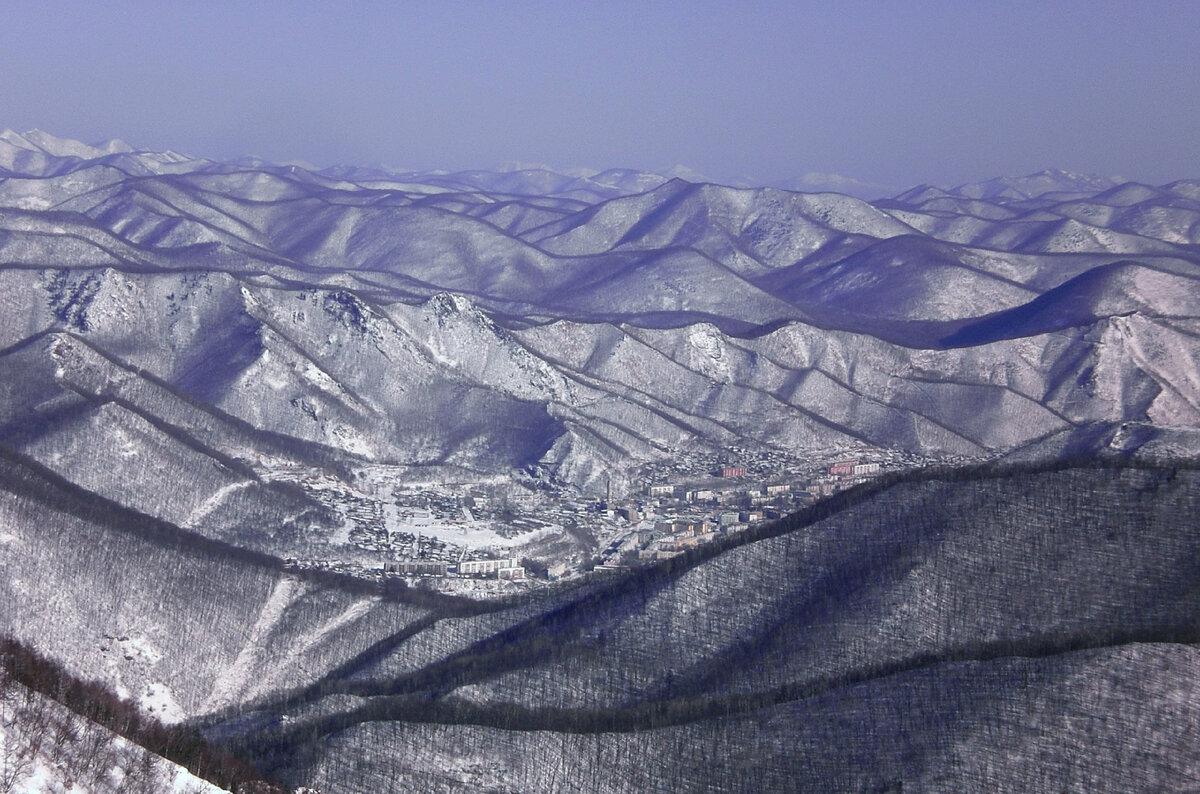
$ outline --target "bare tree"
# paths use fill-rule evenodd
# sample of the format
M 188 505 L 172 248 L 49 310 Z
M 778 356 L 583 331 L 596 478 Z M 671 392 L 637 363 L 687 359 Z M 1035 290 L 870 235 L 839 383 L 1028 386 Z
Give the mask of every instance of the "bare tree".
M 96 725 L 90 725 L 85 727 L 83 734 L 76 746 L 76 763 L 79 775 L 88 775 L 91 779 L 99 780 L 111 767 L 111 756 L 112 734 Z
M 27 741 L 28 733 L 20 723 L 23 711 L 18 684 L 12 680 L 6 664 L 0 664 L 0 794 L 8 794 L 28 773 L 34 758 Z
M 167 789 L 169 785 L 157 763 L 157 757 L 137 745 L 129 745 L 119 759 L 119 766 L 123 774 L 120 787 L 123 794 L 157 794 Z

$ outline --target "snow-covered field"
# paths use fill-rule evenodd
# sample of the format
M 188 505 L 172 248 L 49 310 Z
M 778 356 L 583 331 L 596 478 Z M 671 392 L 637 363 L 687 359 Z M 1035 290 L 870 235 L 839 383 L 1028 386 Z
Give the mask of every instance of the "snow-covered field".
M 506 536 L 496 533 L 493 521 L 475 520 L 468 509 L 464 509 L 462 519 L 451 524 L 438 521 L 432 511 L 423 509 L 404 509 L 394 504 L 384 505 L 387 532 L 392 533 L 403 533 L 436 538 L 452 545 L 472 549 L 493 549 L 497 550 L 526 545 L 562 532 L 562 526 L 551 524 L 528 532 Z

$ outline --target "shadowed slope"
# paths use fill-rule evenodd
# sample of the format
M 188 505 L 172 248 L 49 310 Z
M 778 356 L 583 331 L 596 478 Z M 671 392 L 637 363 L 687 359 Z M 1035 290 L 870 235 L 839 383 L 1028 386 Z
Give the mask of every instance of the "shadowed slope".
M 343 682 L 326 679 L 314 704 L 296 707 L 285 734 L 250 742 L 278 764 L 305 757 L 316 779 L 366 791 L 347 771 L 340 753 L 363 753 L 357 769 L 368 782 L 399 773 L 441 775 L 447 787 L 470 779 L 435 770 L 439 751 L 420 742 L 463 732 L 478 735 L 482 754 L 538 791 L 595 780 L 595 759 L 571 755 L 578 744 L 596 745 L 598 754 L 636 752 L 667 781 L 717 774 L 731 790 L 746 790 L 725 772 L 729 756 L 761 757 L 762 743 L 810 747 L 769 757 L 803 780 L 817 768 L 825 775 L 882 740 L 883 756 L 854 764 L 860 774 L 893 772 L 907 781 L 959 778 L 975 765 L 957 766 L 952 747 L 971 745 L 983 731 L 1021 752 L 997 768 L 998 780 L 1059 779 L 1083 772 L 1080 759 L 1057 755 L 1076 745 L 1099 754 L 1151 712 L 1126 712 L 1099 734 L 1068 730 L 1054 742 L 1005 723 L 994 703 L 1008 703 L 1020 714 L 1037 707 L 1039 721 L 1098 720 L 1128 697 L 1171 697 L 1197 662 L 1200 554 L 1192 517 L 1200 506 L 1200 476 L 1194 468 L 1090 468 L 923 476 L 881 485 L 787 520 L 723 553 L 707 548 L 694 559 L 653 568 L 596 588 L 416 671 L 391 673 L 387 656 Z M 544 753 L 544 732 L 563 733 L 559 771 L 540 776 L 509 754 Z M 685 735 L 708 749 L 703 756 L 658 757 L 658 742 Z M 1162 761 L 1171 781 L 1190 768 L 1191 758 L 1173 748 Z M 1123 676 L 1136 676 L 1135 687 L 1090 700 L 1087 687 L 1109 687 Z M 640 773 L 620 762 L 620 774 L 597 790 L 618 790 Z M 870 704 L 856 735 L 845 700 Z M 944 706 L 940 716 L 910 700 L 914 688 Z M 1023 753 L 1052 753 L 1041 772 L 1025 766 Z M 1178 730 L 1161 724 L 1156 739 L 1181 748 Z M 373 752 L 362 741 L 393 742 Z M 337 691 L 368 699 L 345 702 Z

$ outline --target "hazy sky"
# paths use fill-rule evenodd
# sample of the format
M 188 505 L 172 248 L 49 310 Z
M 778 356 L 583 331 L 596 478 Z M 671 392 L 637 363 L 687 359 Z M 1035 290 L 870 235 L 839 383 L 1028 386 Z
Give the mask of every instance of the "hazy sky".
M 270 159 L 456 169 L 523 161 L 569 166 L 661 168 L 684 164 L 714 178 L 774 180 L 825 171 L 900 187 L 922 182 L 949 184 L 1052 167 L 1159 182 L 1200 175 L 1200 1 L 909 2 L 444 2 L 35 2 L 6 0 L 0 63 L 0 127 L 40 130 L 92 142 L 117 136 L 137 146 L 218 157 L 254 154 Z

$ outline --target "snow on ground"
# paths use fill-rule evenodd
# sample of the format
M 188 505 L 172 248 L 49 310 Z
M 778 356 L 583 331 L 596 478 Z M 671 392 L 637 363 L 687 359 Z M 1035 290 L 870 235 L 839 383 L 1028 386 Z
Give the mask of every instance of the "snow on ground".
M 340 514 L 342 521 L 340 526 L 332 530 L 328 538 L 328 542 L 332 545 L 339 545 L 344 546 L 350 544 L 350 535 L 356 524 L 352 519 L 343 513 Z
M 189 515 L 187 519 L 183 522 L 185 526 L 194 527 L 204 518 L 215 509 L 234 491 L 248 487 L 252 483 L 246 482 L 235 482 L 221 487 L 211 495 Z
M 284 577 L 277 584 L 264 604 L 245 644 L 232 665 L 223 671 L 214 684 L 212 691 L 201 708 L 200 712 L 212 712 L 235 702 L 239 694 L 247 689 L 259 673 L 259 661 L 267 637 L 276 624 L 281 620 L 287 607 L 306 590 L 306 585 L 294 577 Z
M 226 794 L 224 789 L 193 775 L 186 769 L 168 760 L 153 755 L 150 762 L 151 774 L 155 776 L 148 788 L 135 788 L 147 773 L 140 766 L 148 752 L 119 737 L 112 739 L 112 748 L 122 756 L 122 760 L 114 762 L 105 772 L 96 775 L 97 779 L 81 778 L 78 769 L 57 759 L 50 759 L 41 753 L 14 782 L 10 794 L 126 794 L 132 791 L 152 791 L 158 794 Z M 126 764 L 134 768 L 133 773 L 125 773 Z M 103 730 L 92 725 L 91 730 Z
M 60 704 L 12 683 L 12 690 L 0 709 L 0 791 L 9 794 L 221 794 L 222 789 L 193 775 L 181 766 L 156 755 L 69 710 Z
M 150 683 L 138 700 L 138 706 L 141 711 L 157 719 L 164 724 L 178 724 L 187 716 L 182 708 L 176 700 L 170 688 L 161 683 Z
M 334 632 L 365 617 L 381 599 L 377 597 L 371 597 L 353 603 L 340 613 L 324 623 L 291 640 L 288 645 L 287 652 L 282 660 L 272 660 L 271 675 L 261 675 L 247 687 L 246 693 L 251 696 L 269 694 L 275 684 L 275 680 L 299 661 L 306 652 L 318 645 Z
M 438 539 L 446 543 L 473 549 L 496 548 L 508 548 L 524 545 L 563 533 L 563 528 L 555 524 L 550 524 L 513 537 L 505 537 L 496 532 L 491 521 L 477 520 L 451 524 L 439 523 L 431 511 L 417 508 L 401 508 L 393 504 L 385 504 L 383 509 L 386 528 L 389 534 L 405 533 Z

